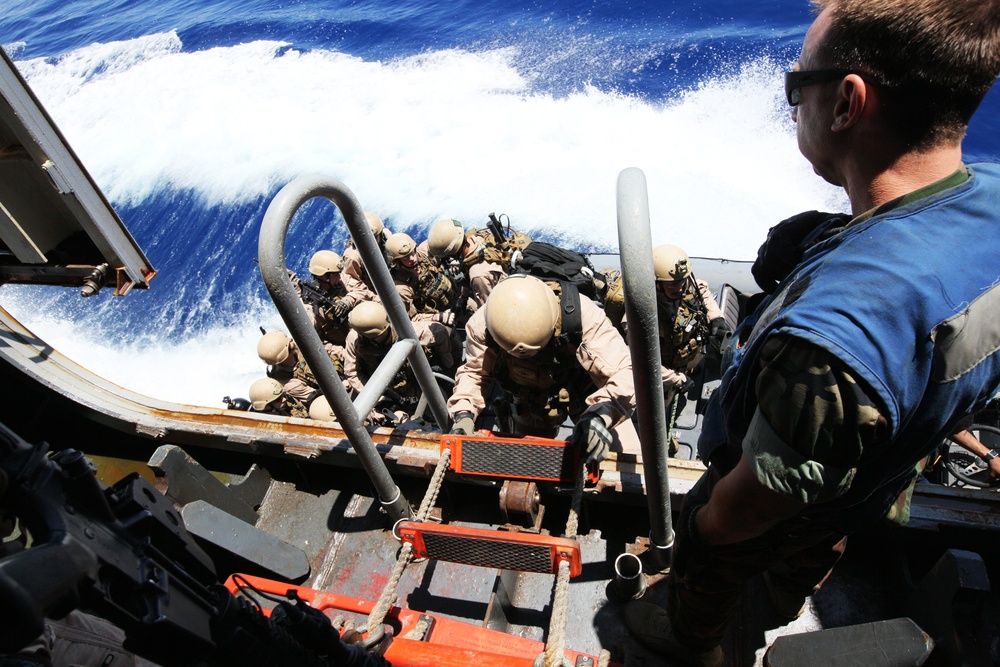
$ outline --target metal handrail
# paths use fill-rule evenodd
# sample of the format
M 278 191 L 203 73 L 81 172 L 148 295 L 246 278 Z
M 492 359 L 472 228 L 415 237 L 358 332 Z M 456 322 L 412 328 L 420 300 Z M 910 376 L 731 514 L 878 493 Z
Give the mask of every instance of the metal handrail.
M 628 342 L 632 364 L 638 419 L 638 426 L 650 519 L 650 556 L 659 571 L 668 568 L 674 538 L 672 526 L 668 471 L 668 446 L 657 316 L 655 276 L 653 266 L 648 197 L 644 173 L 636 168 L 627 168 L 619 174 L 617 185 L 617 213 L 622 275 L 628 324 Z
M 353 193 L 342 183 L 321 175 L 310 175 L 296 178 L 277 193 L 265 212 L 259 237 L 258 257 L 261 274 L 267 289 L 292 337 L 316 378 L 338 421 L 373 483 L 384 507 L 394 520 L 413 517 L 412 509 L 395 484 L 362 422 L 371 407 L 361 413 L 358 409 L 383 392 L 404 361 L 408 359 L 421 389 L 441 430 L 446 430 L 450 425 L 445 399 L 435 380 L 431 368 L 360 205 Z M 366 269 L 385 308 L 397 338 L 387 364 L 383 361 L 376 370 L 376 383 L 369 381 L 364 401 L 352 402 L 324 346 L 292 284 L 285 261 L 285 244 L 288 227 L 293 216 L 305 202 L 318 197 L 326 198 L 340 209 Z M 394 364 L 392 372 L 386 370 Z

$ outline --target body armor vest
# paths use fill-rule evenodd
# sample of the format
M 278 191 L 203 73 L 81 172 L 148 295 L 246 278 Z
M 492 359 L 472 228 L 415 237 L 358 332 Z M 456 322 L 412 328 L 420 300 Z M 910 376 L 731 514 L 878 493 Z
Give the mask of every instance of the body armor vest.
M 502 243 L 498 243 L 493 233 L 488 229 L 472 229 L 467 235 L 476 238 L 475 248 L 464 256 L 462 261 L 465 266 L 469 267 L 482 262 L 491 262 L 501 265 L 506 270 L 510 263 L 512 253 L 516 250 L 520 250 L 527 246 L 531 241 L 530 237 L 520 232 L 513 232 L 513 236 Z
M 417 313 L 435 313 L 451 308 L 455 300 L 454 286 L 444 269 L 436 262 L 420 256 L 415 273 L 400 266 L 394 266 L 392 272 L 393 278 L 399 282 L 411 288 L 413 292 L 413 306 Z
M 297 399 L 291 397 L 287 397 L 289 404 L 291 417 L 309 418 L 309 411 L 307 405 Z
M 697 283 L 693 278 L 688 278 L 683 296 L 675 302 L 664 301 L 662 297 L 658 297 L 658 324 L 660 340 L 661 364 L 667 368 L 687 372 L 699 360 L 704 351 L 708 336 L 707 312 Z
M 378 366 L 388 353 L 392 346 L 398 340 L 393 333 L 385 343 L 380 343 L 363 336 L 358 337 L 356 345 L 356 364 L 358 376 L 362 384 L 366 384 Z M 412 395 L 419 387 L 408 364 L 404 364 L 388 387 L 403 396 Z

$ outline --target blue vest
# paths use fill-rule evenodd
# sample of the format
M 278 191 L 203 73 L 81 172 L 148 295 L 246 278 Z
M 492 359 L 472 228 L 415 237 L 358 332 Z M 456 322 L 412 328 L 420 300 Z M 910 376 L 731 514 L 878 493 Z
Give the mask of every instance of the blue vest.
M 755 311 L 751 336 L 725 374 L 716 395 L 714 415 L 707 415 L 700 450 L 725 472 L 734 467 L 742 454 L 742 441 L 757 406 L 754 391 L 761 348 L 771 336 L 779 333 L 800 338 L 824 349 L 848 366 L 887 419 L 891 435 L 888 442 L 866 446 L 850 489 L 838 499 L 808 506 L 803 513 L 848 532 L 880 517 L 912 477 L 915 464 L 954 432 L 960 419 L 982 408 L 1000 385 L 1000 165 L 970 165 L 970 178 L 964 183 L 874 217 L 812 247 L 771 298 Z

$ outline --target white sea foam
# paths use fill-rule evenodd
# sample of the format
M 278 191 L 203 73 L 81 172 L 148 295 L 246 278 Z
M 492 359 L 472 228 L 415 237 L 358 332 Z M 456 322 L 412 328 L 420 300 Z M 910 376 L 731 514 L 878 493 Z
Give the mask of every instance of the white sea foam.
M 240 317 L 227 322 L 221 322 L 205 331 L 172 338 L 160 337 L 158 331 L 146 331 L 137 322 L 135 338 L 109 340 L 100 327 L 92 327 L 80 322 L 52 316 L 37 309 L 31 291 L 17 286 L 1 286 L 0 295 L 3 305 L 35 334 L 62 354 L 113 383 L 158 399 L 185 404 L 222 408 L 222 397 L 246 397 L 250 383 L 264 376 L 265 367 L 256 354 L 256 344 L 260 337 L 259 325 L 268 330 L 284 328 L 272 304 L 252 303 Z
M 140 205 L 157 192 L 189 189 L 211 206 L 255 199 L 302 173 L 323 172 L 344 181 L 366 207 L 403 224 L 429 224 L 442 215 L 480 222 L 488 211 L 506 212 L 519 228 L 561 238 L 565 243 L 607 250 L 616 247 L 615 179 L 624 167 L 640 167 L 647 177 L 654 243 L 680 243 L 691 255 L 745 259 L 752 257 L 770 225 L 802 209 L 843 209 L 842 195 L 816 177 L 796 149 L 793 127 L 781 97 L 777 63 L 755 61 L 657 104 L 591 87 L 563 98 L 538 93 L 518 67 L 518 50 L 506 48 L 474 53 L 452 49 L 388 62 L 372 62 L 330 51 L 299 52 L 279 42 L 256 42 L 186 54 L 175 32 L 122 42 L 91 45 L 56 60 L 19 61 L 21 70 L 89 170 L 114 203 Z M 113 346 L 63 322 L 48 320 L 19 298 L 3 304 L 60 350 L 117 383 L 166 399 L 217 406 L 223 394 L 240 395 L 263 368 L 255 356 L 256 324 L 275 319 L 273 307 L 259 305 L 245 322 L 219 322 L 213 330 L 151 345 Z
M 711 80 L 663 105 L 592 88 L 563 98 L 531 93 L 527 79 L 518 72 L 515 47 L 478 53 L 449 50 L 388 62 L 369 62 L 333 51 L 300 52 L 276 42 L 261 42 L 184 54 L 178 35 L 167 33 L 129 41 L 85 47 L 51 63 L 41 59 L 20 63 L 26 77 L 113 202 L 135 204 L 164 189 L 191 189 L 209 204 L 225 204 L 261 195 L 303 173 L 322 172 L 340 179 L 355 191 L 363 205 L 408 225 L 448 216 L 480 221 L 490 210 L 507 212 L 518 225 L 562 236 L 567 241 L 608 247 L 615 236 L 615 181 L 622 168 L 633 166 L 645 171 L 649 188 L 654 242 L 677 242 L 696 255 L 751 258 L 769 225 L 802 209 L 838 206 L 838 193 L 815 177 L 796 149 L 791 121 L 780 98 L 778 65 L 764 61 Z

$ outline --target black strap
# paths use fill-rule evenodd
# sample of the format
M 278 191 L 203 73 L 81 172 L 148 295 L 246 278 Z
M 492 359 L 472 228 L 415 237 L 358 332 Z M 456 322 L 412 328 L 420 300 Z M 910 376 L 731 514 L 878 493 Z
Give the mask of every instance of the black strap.
M 560 299 L 561 315 L 561 331 L 556 341 L 561 344 L 568 343 L 575 347 L 582 342 L 582 323 L 581 304 L 579 291 L 575 285 L 561 281 Z

